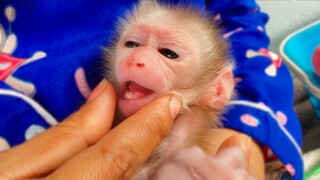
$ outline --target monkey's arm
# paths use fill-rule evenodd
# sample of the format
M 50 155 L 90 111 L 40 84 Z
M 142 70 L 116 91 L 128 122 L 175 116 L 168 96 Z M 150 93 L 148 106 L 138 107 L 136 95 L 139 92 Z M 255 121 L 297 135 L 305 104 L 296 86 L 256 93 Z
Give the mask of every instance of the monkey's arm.
M 230 102 L 230 107 L 225 115 L 223 120 L 224 126 L 247 134 L 266 147 L 270 147 L 273 153 L 277 155 L 290 174 L 296 179 L 302 179 L 303 169 L 303 165 L 301 155 L 301 142 L 302 136 L 300 124 L 293 109 L 293 86 L 290 74 L 286 66 L 282 62 L 280 57 L 268 51 L 269 39 L 265 31 L 265 25 L 268 19 L 268 15 L 261 13 L 258 5 L 252 0 L 240 0 L 236 1 L 228 0 L 207 2 L 207 10 L 211 12 L 221 23 L 225 30 L 224 36 L 231 44 L 232 51 L 236 61 L 236 67 L 234 74 L 237 81 L 239 81 L 236 86 L 237 98 Z

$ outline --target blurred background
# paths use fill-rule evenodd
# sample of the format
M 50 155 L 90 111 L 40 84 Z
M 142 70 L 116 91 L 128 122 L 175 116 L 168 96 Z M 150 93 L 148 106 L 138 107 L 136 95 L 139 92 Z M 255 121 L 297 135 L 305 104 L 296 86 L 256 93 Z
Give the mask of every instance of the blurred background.
M 270 17 L 269 21 L 267 25 L 267 31 L 271 39 L 270 50 L 278 54 L 279 54 L 279 47 L 281 43 L 287 36 L 295 31 L 316 21 L 320 21 L 320 0 L 257 0 L 257 2 L 260 6 L 262 11 L 268 13 Z M 320 120 L 318 120 L 309 101 L 308 96 L 301 81 L 293 76 L 294 83 L 295 87 L 295 101 L 294 99 L 295 110 L 297 111 L 303 130 L 303 152 L 307 152 L 316 148 L 320 148 Z M 318 35 L 320 37 L 320 31 Z

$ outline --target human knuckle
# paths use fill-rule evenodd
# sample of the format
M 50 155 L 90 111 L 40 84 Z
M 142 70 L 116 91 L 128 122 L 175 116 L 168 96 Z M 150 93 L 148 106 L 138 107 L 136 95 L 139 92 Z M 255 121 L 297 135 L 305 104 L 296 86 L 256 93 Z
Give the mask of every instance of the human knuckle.
M 119 145 L 110 150 L 109 148 L 102 148 L 101 150 L 102 156 L 107 164 L 112 164 L 112 172 L 118 179 L 122 179 L 125 174 L 133 167 L 134 163 L 131 158 L 136 156 L 136 154 L 134 151 L 134 150 L 127 148 L 124 144 L 124 146 Z
M 57 125 L 57 128 L 59 128 L 65 132 L 75 133 L 78 132 L 79 129 L 81 129 L 81 124 L 79 123 L 79 119 L 82 117 L 78 116 L 80 115 L 74 114 L 68 118 L 68 121 L 66 121 Z
M 75 113 L 68 117 L 67 120 L 62 123 L 60 123 L 55 127 L 59 130 L 57 131 L 60 136 L 61 136 L 65 138 L 72 137 L 77 137 L 77 140 L 82 140 L 85 145 L 88 146 L 88 143 L 85 137 L 84 138 L 83 127 L 84 127 L 83 120 L 83 114 L 80 112 L 75 112 Z
M 165 120 L 163 116 L 159 113 L 153 112 L 154 113 L 150 113 L 150 114 L 145 121 L 141 121 L 141 123 L 144 123 L 140 126 L 142 127 L 150 133 L 155 135 L 159 135 L 161 139 L 162 138 L 166 135 L 167 130 Z
M 81 123 L 83 118 L 83 113 L 81 111 L 77 111 L 67 118 L 68 120 L 67 122 L 59 124 L 61 128 L 67 128 L 71 130 L 78 130 L 82 128 L 83 124 Z

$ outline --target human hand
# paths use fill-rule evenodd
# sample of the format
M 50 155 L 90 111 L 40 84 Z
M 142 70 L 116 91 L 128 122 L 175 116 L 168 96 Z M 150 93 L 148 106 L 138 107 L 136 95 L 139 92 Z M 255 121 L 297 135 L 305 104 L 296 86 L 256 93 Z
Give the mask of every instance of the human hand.
M 251 147 L 252 143 L 251 139 L 243 135 L 237 134 L 228 138 L 220 147 L 216 155 L 217 156 L 211 156 L 205 153 L 198 147 L 191 147 L 183 149 L 178 151 L 169 158 L 156 172 L 152 179 L 154 180 L 179 179 L 189 180 L 198 179 L 208 179 L 223 180 L 227 179 L 248 180 L 253 180 L 255 179 L 248 170 L 249 157 L 251 152 Z
M 32 139 L 20 145 L 8 150 L 0 152 L 0 179 L 7 179 L 36 178 L 45 177 L 53 179 L 118 179 L 129 177 L 133 170 L 144 162 L 158 145 L 170 130 L 172 126 L 174 118 L 179 111 L 181 104 L 180 100 L 173 95 L 166 95 L 154 100 L 115 128 L 110 130 L 114 116 L 116 97 L 115 91 L 112 85 L 104 79 L 93 92 L 89 98 L 87 103 L 76 112 L 57 125 L 38 135 Z

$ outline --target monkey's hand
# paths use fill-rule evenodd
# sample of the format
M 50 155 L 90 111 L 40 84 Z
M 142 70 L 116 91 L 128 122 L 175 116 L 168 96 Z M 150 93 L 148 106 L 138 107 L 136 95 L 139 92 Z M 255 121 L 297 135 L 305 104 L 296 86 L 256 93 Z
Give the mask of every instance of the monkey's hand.
M 211 156 L 206 154 L 198 147 L 192 147 L 180 150 L 171 156 L 156 172 L 152 179 L 155 180 L 177 179 L 194 180 L 207 180 L 211 179 L 218 180 L 234 179 L 241 180 L 254 180 L 255 178 L 249 173 L 248 168 L 248 160 L 247 155 L 249 155 L 251 146 L 247 141 L 246 144 L 239 144 L 244 141 L 236 141 L 238 144 L 232 143 L 227 140 L 220 148 L 216 156 Z M 230 140 L 234 142 L 234 137 L 230 137 Z

